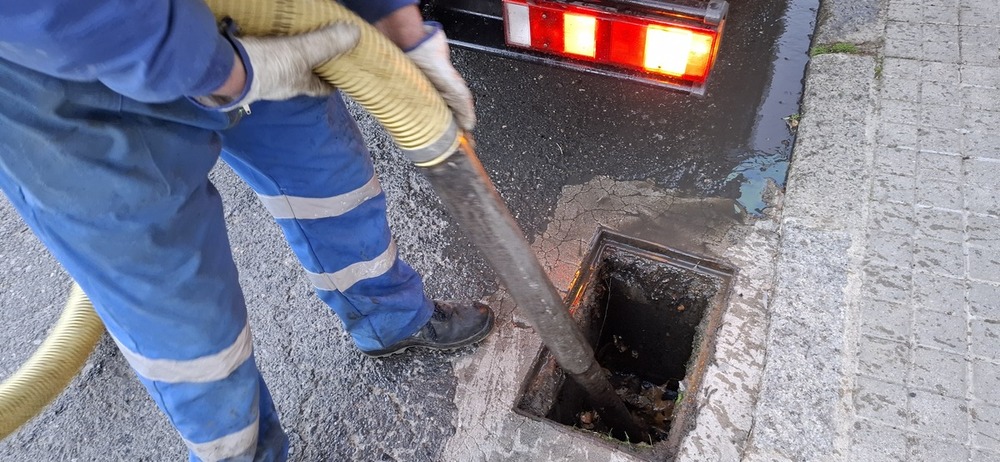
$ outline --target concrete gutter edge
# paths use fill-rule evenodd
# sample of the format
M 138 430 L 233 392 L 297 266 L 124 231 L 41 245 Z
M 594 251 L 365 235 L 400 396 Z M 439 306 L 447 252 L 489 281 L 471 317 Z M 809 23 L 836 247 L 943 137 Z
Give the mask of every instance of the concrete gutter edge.
M 866 223 L 874 150 L 878 59 L 865 55 L 829 54 L 813 57 L 808 68 L 799 131 L 786 189 L 780 227 L 779 252 L 774 293 L 770 305 L 771 318 L 767 336 L 767 358 L 745 460 L 821 460 L 844 457 L 849 441 L 849 426 L 853 421 L 852 384 L 856 363 L 857 316 L 862 277 L 858 269 L 867 246 Z

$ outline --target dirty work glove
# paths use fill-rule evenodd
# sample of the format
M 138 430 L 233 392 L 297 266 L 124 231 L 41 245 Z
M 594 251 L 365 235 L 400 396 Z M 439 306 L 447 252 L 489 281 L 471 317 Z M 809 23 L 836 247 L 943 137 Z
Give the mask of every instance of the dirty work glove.
M 453 112 L 459 126 L 466 131 L 471 131 L 476 123 L 476 119 L 472 94 L 465 81 L 453 67 L 445 35 L 439 23 L 435 22 L 425 22 L 424 28 L 427 35 L 415 46 L 404 52 L 427 77 L 440 93 L 447 104 Z
M 216 95 L 194 98 L 200 103 L 223 111 L 247 105 L 259 100 L 285 100 L 301 95 L 322 96 L 330 94 L 334 89 L 315 74 L 313 69 L 325 62 L 335 58 L 352 49 L 358 42 L 361 33 L 356 26 L 343 22 L 339 22 L 324 28 L 303 34 L 280 37 L 234 37 L 230 28 L 227 35 L 240 57 L 246 70 L 247 84 L 239 98 L 231 99 Z

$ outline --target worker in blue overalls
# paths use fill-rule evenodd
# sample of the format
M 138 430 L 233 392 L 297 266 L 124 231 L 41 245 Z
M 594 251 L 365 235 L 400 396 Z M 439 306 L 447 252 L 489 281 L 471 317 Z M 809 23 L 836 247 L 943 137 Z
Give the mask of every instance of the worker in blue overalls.
M 399 258 L 384 215 L 386 205 L 365 144 L 341 97 L 314 76 L 312 68 L 354 47 L 360 35 L 356 27 L 341 23 L 299 36 L 279 38 L 240 37 L 221 29 L 202 0 L 5 0 L 0 3 L 0 188 L 32 229 L 90 297 L 117 345 L 153 398 L 185 440 L 193 460 L 285 460 L 289 445 L 255 361 L 245 305 L 227 237 L 220 195 L 206 177 L 219 156 L 252 187 L 279 224 L 321 298 L 334 310 L 362 352 L 379 357 L 414 347 L 449 349 L 474 343 L 491 332 L 494 313 L 480 302 L 433 301 L 424 294 L 421 277 Z M 343 0 L 403 49 L 440 90 L 464 130 L 475 124 L 471 92 L 452 66 L 441 26 L 423 22 L 415 0 Z

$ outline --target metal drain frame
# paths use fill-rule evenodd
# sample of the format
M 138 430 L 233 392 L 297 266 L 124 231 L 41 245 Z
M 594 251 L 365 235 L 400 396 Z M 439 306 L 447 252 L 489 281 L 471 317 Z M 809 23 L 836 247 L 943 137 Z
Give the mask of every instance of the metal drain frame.
M 651 460 L 668 460 L 673 458 L 684 437 L 695 425 L 698 409 L 697 402 L 705 369 L 714 358 L 716 334 L 732 291 L 732 281 L 737 273 L 736 269 L 720 261 L 670 248 L 657 243 L 625 235 L 600 225 L 590 242 L 588 251 L 575 275 L 565 299 L 565 303 L 575 321 L 584 329 L 585 334 L 590 338 L 585 314 L 580 308 L 592 278 L 598 271 L 603 256 L 610 250 L 620 251 L 668 265 L 680 270 L 689 271 L 715 279 L 719 282 L 718 289 L 708 300 L 709 305 L 697 329 L 700 333 L 700 340 L 688 362 L 685 374 L 686 389 L 685 396 L 675 413 L 667 439 L 645 448 L 600 436 L 596 433 L 569 426 L 549 419 L 523 408 L 526 396 L 534 383 L 545 377 L 551 378 L 554 373 L 561 376 L 552 381 L 555 385 L 544 391 L 535 390 L 536 393 L 551 393 L 551 400 L 555 400 L 566 379 L 543 344 L 523 379 L 512 408 L 516 414 L 544 423 L 569 436 L 584 436 L 599 444 L 617 450 L 625 450 L 641 458 Z

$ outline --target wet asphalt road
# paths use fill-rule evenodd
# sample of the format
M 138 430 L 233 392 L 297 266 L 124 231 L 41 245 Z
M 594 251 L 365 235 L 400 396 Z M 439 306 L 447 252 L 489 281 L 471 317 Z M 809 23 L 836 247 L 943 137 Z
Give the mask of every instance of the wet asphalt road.
M 797 113 L 805 63 L 818 0 L 776 1 L 737 0 L 732 4 L 719 57 L 704 98 L 611 78 L 591 75 L 461 50 L 456 59 L 476 95 L 480 123 L 476 131 L 479 155 L 528 235 L 536 234 L 543 226 L 563 184 L 581 184 L 597 175 L 608 175 L 621 180 L 650 180 L 661 186 L 692 195 L 738 198 L 751 213 L 763 208 L 758 191 L 768 176 L 783 184 L 794 136 L 782 118 Z
M 733 4 L 717 66 L 704 98 L 611 79 L 456 50 L 456 64 L 476 94 L 480 121 L 476 133 L 479 156 L 529 238 L 543 230 L 564 185 L 581 184 L 600 174 L 622 180 L 645 179 L 690 195 L 741 198 L 750 211 L 761 207 L 759 189 L 768 176 L 782 183 L 793 139 L 782 118 L 796 112 L 816 0 L 766 1 L 739 0 Z M 443 441 L 451 434 L 455 385 L 449 356 L 429 353 L 372 362 L 355 352 L 332 314 L 313 295 L 274 223 L 265 215 L 251 192 L 223 166 L 212 175 L 224 198 L 231 240 L 255 331 L 255 351 L 299 460 L 438 460 Z M 107 339 L 72 386 L 44 415 L 0 446 L 0 460 L 178 460 L 185 450 Z M 419 172 L 405 163 L 371 118 L 359 115 L 388 198 L 390 219 L 403 257 L 425 276 L 429 292 L 440 297 L 484 297 L 497 289 L 490 271 L 452 224 Z M 0 262 L 0 324 L 6 326 L 0 334 L 0 377 L 5 377 L 35 348 L 61 307 L 69 282 L 6 204 L 0 201 Z

